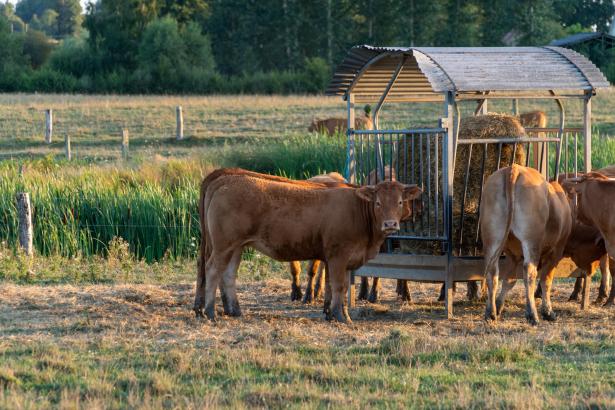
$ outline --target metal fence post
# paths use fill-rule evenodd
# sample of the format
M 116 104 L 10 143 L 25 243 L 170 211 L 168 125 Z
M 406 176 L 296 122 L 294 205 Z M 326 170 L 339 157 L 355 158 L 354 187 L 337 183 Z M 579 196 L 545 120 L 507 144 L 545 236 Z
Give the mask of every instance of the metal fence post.
M 446 177 L 443 187 L 443 193 L 445 201 L 445 222 L 447 241 L 445 245 L 447 256 L 447 261 L 445 285 L 445 308 L 446 314 L 449 319 L 453 317 L 453 300 L 454 272 L 452 272 L 452 228 L 453 222 L 452 217 L 453 195 L 454 169 L 454 160 L 453 162 L 455 148 L 454 133 L 454 94 L 451 92 L 447 92 L 444 107 L 443 123 L 446 120 L 446 124 L 441 124 L 441 127 L 447 129 L 444 139 L 443 156 L 443 178 Z
M 355 102 L 353 94 L 347 94 L 347 102 L 348 120 L 347 131 L 348 139 L 347 143 L 348 147 L 347 158 L 347 173 L 346 177 L 349 182 L 356 185 L 356 169 L 355 146 L 355 137 L 354 133 L 355 123 Z
M 585 166 L 585 172 L 591 172 L 592 168 L 591 160 L 592 148 L 592 144 L 591 140 L 592 136 L 591 129 L 591 124 L 592 120 L 591 115 L 591 93 L 589 92 L 585 94 L 584 105 L 584 111 L 583 134 L 585 142 L 584 158 Z
M 65 137 L 65 149 L 66 157 L 68 161 L 71 161 L 72 157 L 71 146 L 71 142 L 69 134 L 66 134 Z

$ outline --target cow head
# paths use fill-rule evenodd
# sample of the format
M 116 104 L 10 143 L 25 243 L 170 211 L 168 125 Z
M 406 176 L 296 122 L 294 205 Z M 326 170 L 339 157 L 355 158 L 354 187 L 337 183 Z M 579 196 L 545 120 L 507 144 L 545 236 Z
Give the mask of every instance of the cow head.
M 376 228 L 380 227 L 381 231 L 386 234 L 394 233 L 400 229 L 400 221 L 410 217 L 411 211 L 411 202 L 420 196 L 422 192 L 415 184 L 409 185 L 405 185 L 395 181 L 387 181 L 372 185 L 364 186 L 356 190 L 356 194 L 363 200 L 369 202 L 372 208 L 375 219 L 374 224 Z
M 597 172 L 589 172 L 591 173 L 584 174 L 578 177 L 570 178 L 563 180 L 561 184 L 564 190 L 567 194 L 569 198 L 569 202 L 574 220 L 579 220 L 585 224 L 592 225 L 591 220 L 586 216 L 582 206 L 582 200 L 587 184 L 597 180 L 609 180 L 609 178 L 602 174 Z

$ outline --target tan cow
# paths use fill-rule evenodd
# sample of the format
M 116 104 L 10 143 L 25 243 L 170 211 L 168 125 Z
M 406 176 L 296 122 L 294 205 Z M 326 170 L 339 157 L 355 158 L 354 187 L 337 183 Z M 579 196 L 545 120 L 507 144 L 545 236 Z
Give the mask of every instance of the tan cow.
M 346 118 L 329 118 L 321 120 L 313 120 L 311 124 L 308 128 L 308 132 L 314 132 L 325 133 L 330 136 L 334 135 L 337 133 L 346 133 L 347 129 L 348 121 Z M 372 130 L 373 128 L 373 121 L 371 117 L 371 111 L 367 105 L 364 110 L 364 117 L 355 118 L 355 123 L 354 125 L 355 129 Z
M 283 261 L 318 259 L 327 263 L 331 294 L 325 301 L 327 316 L 342 322 L 351 322 L 343 297 L 347 289 L 347 270 L 356 269 L 375 256 L 387 235 L 397 231 L 401 220 L 406 217 L 410 207 L 406 204 L 420 195 L 421 191 L 416 185 L 404 185 L 397 182 L 382 182 L 376 185 L 357 188 L 345 187 L 327 187 L 321 184 L 288 182 L 257 177 L 245 174 L 227 175 L 223 171 L 214 177 L 207 177 L 203 183 L 200 200 L 204 219 L 202 237 L 204 254 L 201 259 L 206 261 L 204 287 L 204 301 L 197 286 L 194 311 L 213 320 L 216 289 L 222 279 L 226 313 L 235 316 L 241 315 L 235 287 L 236 273 L 244 246 L 249 246 L 275 259 Z
M 519 116 L 519 120 L 522 126 L 526 128 L 546 128 L 547 124 L 547 117 L 545 113 L 541 111 L 531 111 L 533 112 L 521 113 Z
M 534 169 L 516 165 L 495 171 L 487 180 L 482 196 L 480 225 L 485 261 L 485 275 L 488 287 L 488 297 L 485 315 L 486 320 L 496 320 L 504 306 L 506 294 L 515 283 L 514 274 L 522 269 L 526 291 L 526 317 L 531 324 L 535 325 L 539 322 L 535 303 L 534 294 L 538 270 L 540 266 L 540 283 L 543 291 L 542 316 L 547 320 L 555 320 L 556 316 L 551 306 L 550 293 L 551 284 L 555 267 L 561 258 L 571 230 L 572 220 L 568 197 L 558 182 L 547 182 L 539 172 Z M 505 265 L 502 270 L 503 284 L 496 306 L 495 294 L 498 283 L 499 260 L 503 251 L 506 255 Z
M 576 215 L 579 220 L 598 229 L 605 241 L 605 247 L 607 252 L 611 258 L 615 257 L 615 213 L 611 210 L 611 205 L 615 199 L 615 181 L 601 173 L 596 172 L 592 172 L 576 178 L 572 178 L 564 181 L 563 185 L 566 190 L 575 200 L 576 205 L 574 209 Z M 611 288 L 610 294 L 606 304 L 612 305 L 615 299 L 615 283 Z

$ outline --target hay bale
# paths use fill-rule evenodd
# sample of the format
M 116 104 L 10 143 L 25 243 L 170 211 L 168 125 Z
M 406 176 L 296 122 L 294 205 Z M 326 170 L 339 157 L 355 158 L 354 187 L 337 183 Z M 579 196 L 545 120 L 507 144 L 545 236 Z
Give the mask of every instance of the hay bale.
M 470 147 L 466 145 L 458 145 L 455 162 L 453 196 L 453 239 L 455 255 L 473 255 L 477 245 L 476 236 L 478 225 L 478 212 L 481 188 L 482 176 L 481 167 L 484 150 L 484 145 L 475 145 L 472 149 L 469 168 L 467 163 L 470 153 Z M 518 118 L 510 115 L 491 113 L 487 115 L 464 118 L 461 122 L 459 132 L 459 139 L 525 138 L 525 131 Z M 499 157 L 497 144 L 488 144 L 484 172 L 485 180 L 500 167 L 510 166 L 513 156 L 513 150 L 514 144 L 503 144 Z M 403 245 L 403 251 L 412 253 L 441 253 L 441 245 L 436 242 L 414 242 Z M 525 166 L 526 154 L 524 146 L 518 144 L 514 156 L 514 162 Z M 467 168 L 468 172 L 468 181 L 464 207 L 464 221 L 461 227 L 461 214 Z M 432 145 L 430 156 L 430 166 L 433 171 L 435 164 L 435 151 Z M 418 170 L 410 170 L 412 153 L 408 152 L 408 170 L 418 176 Z M 463 245 L 460 253 L 458 244 L 463 231 Z M 415 150 L 415 164 L 418 164 L 419 150 Z M 422 154 L 426 160 L 426 147 L 422 147 Z M 432 194 L 435 190 L 435 181 L 432 181 Z M 429 218 L 434 218 L 432 209 Z M 442 155 L 440 145 L 438 155 Z

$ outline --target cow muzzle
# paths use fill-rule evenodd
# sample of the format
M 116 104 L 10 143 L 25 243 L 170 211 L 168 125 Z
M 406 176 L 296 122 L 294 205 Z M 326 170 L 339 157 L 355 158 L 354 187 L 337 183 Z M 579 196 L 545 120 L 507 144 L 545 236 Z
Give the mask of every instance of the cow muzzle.
M 386 234 L 390 234 L 395 232 L 399 230 L 400 228 L 399 221 L 393 220 L 388 220 L 383 222 L 382 229 Z

